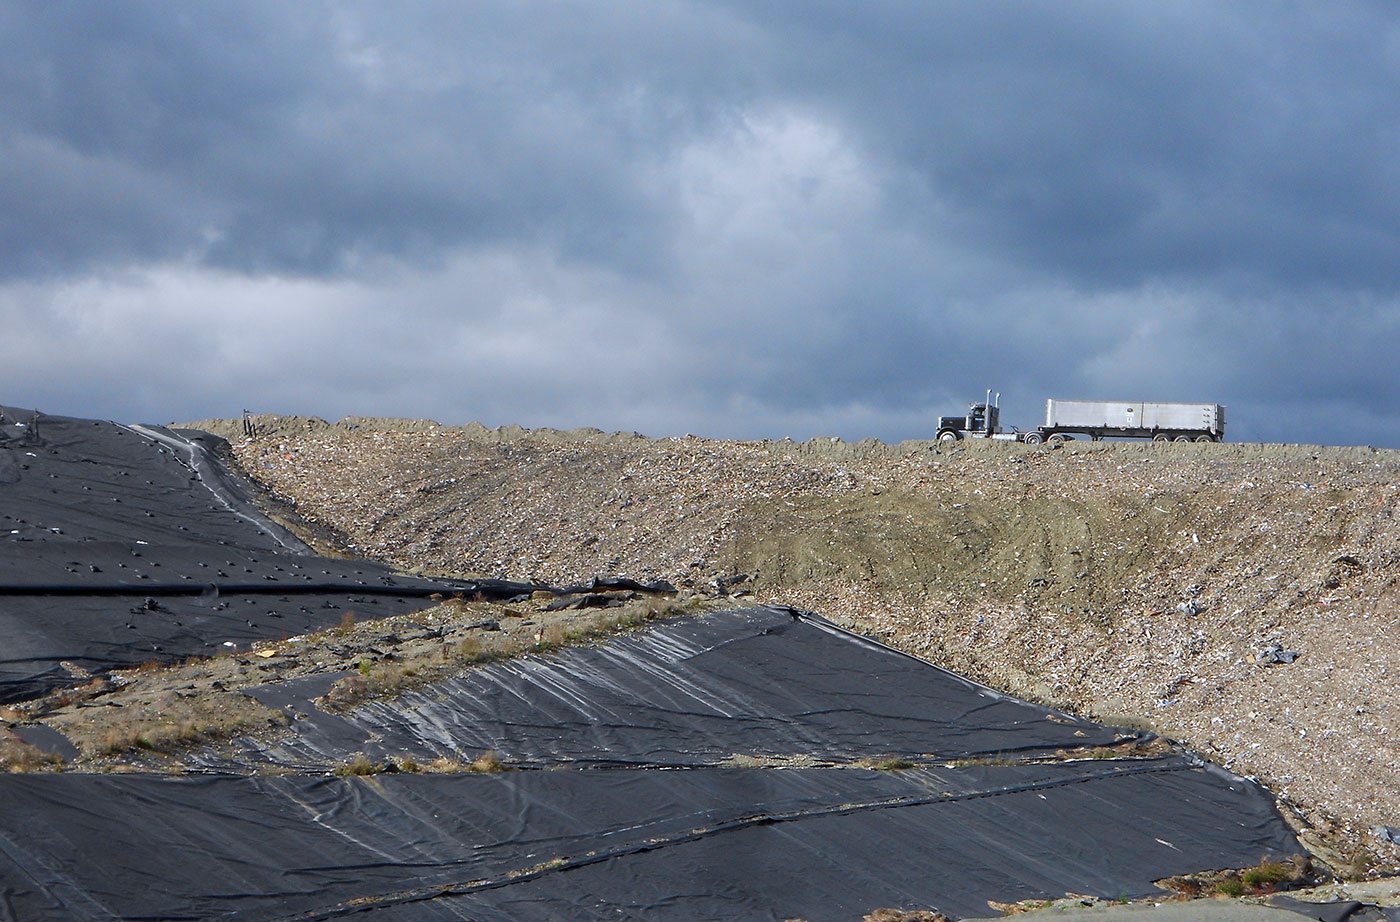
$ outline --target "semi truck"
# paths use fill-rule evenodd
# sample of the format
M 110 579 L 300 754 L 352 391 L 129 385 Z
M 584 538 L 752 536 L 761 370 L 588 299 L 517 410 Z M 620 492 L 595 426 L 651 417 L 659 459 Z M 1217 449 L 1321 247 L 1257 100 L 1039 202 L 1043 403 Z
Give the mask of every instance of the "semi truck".
M 1047 399 L 1045 424 L 1027 431 L 1004 432 L 1000 426 L 999 393 L 994 401 L 990 389 L 985 402 L 971 404 L 966 417 L 939 417 L 937 440 L 947 442 L 965 438 L 985 438 L 1024 442 L 1028 444 L 1055 443 L 1082 436 L 1095 440 L 1106 438 L 1149 438 L 1155 441 L 1212 442 L 1223 440 L 1225 425 L 1225 406 L 1208 403 L 1115 402 Z

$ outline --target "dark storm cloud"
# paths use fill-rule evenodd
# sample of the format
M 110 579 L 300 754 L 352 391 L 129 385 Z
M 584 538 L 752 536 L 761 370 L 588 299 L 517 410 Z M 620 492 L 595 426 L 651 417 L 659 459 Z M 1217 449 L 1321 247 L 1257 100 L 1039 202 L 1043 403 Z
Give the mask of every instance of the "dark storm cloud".
M 1053 269 L 1115 284 L 1176 275 L 1236 274 L 1295 282 L 1324 280 L 1393 291 L 1400 278 L 1400 159 L 1394 155 L 1400 138 L 1400 57 L 1395 10 L 1382 4 L 1224 6 L 1210 3 L 1044 3 L 944 5 L 945 15 L 930 16 L 922 5 L 775 4 L 765 7 L 764 24 L 802 36 L 785 47 L 794 84 L 832 98 L 957 209 L 960 226 L 992 246 Z
M 250 271 L 335 272 L 365 255 L 387 253 L 429 259 L 460 243 L 546 238 L 590 258 L 632 259 L 631 251 L 646 248 L 650 208 L 635 171 L 680 140 L 712 103 L 700 88 L 721 88 L 726 81 L 721 56 L 707 55 L 706 43 L 721 29 L 701 16 L 663 16 L 661 36 L 616 11 L 595 17 L 585 6 L 508 4 L 500 11 L 450 4 L 100 4 L 8 7 L 1 42 L 5 83 L 14 88 L 2 102 L 7 145 L 24 152 L 42 147 L 61 160 L 45 165 L 44 149 L 11 164 L 8 187 L 32 206 L 16 214 L 38 233 L 7 233 L 11 273 L 105 261 L 193 256 Z M 689 86 L 673 87 L 648 65 L 682 64 Z M 126 173 L 132 181 L 119 204 L 107 190 Z M 40 181 L 49 195 L 30 196 L 25 185 Z M 741 42 L 728 28 L 722 38 L 730 51 Z
M 728 435 L 915 437 L 991 385 L 1005 391 L 1008 421 L 1033 424 L 1046 396 L 1202 400 L 1230 402 L 1233 431 L 1268 438 L 1400 442 L 1400 407 L 1386 360 L 1400 349 L 1400 19 L 1387 4 L 750 3 L 12 4 L 0 8 L 0 319 L 20 332 L 6 344 L 6 400 L 150 420 L 255 410 L 399 415 Z M 1336 409 L 1364 403 L 1366 427 Z

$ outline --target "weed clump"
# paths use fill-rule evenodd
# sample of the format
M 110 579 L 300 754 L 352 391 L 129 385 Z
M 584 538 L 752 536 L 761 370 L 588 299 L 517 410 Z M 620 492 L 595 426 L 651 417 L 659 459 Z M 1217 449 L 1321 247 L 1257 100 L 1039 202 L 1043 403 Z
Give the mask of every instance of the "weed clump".
M 876 763 L 871 766 L 874 770 L 883 771 L 891 771 L 904 770 L 916 767 L 916 763 L 902 758 L 891 758 Z
M 1303 855 L 1295 855 L 1284 861 L 1264 860 L 1258 865 L 1248 868 L 1206 872 L 1169 878 L 1156 883 L 1160 886 L 1189 898 L 1213 895 L 1231 897 L 1268 894 L 1281 890 L 1293 889 L 1305 884 L 1314 877 L 1310 858 Z
M 1265 860 L 1259 866 L 1244 870 L 1240 876 L 1241 883 L 1246 887 L 1254 890 L 1258 890 L 1294 880 L 1296 870 L 1290 864 Z
M 377 774 L 382 770 L 382 766 L 374 762 L 362 753 L 349 762 L 337 769 L 336 774 L 342 776 L 367 776 Z
M 502 761 L 496 751 L 491 750 L 484 753 L 466 767 L 466 771 L 477 773 L 499 773 L 509 769 Z
M 467 767 L 459 763 L 443 757 L 439 757 L 428 764 L 427 770 L 434 773 L 447 774 L 459 773 L 467 770 Z

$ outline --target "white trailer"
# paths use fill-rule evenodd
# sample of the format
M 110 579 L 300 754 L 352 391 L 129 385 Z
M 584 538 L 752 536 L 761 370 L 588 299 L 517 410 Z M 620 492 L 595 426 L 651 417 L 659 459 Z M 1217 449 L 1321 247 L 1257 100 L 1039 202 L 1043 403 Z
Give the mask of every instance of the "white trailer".
M 1107 437 L 1150 438 L 1159 441 L 1218 441 L 1223 438 L 1225 425 L 1225 407 L 1219 404 L 1081 401 L 1048 399 L 1045 424 L 1024 434 L 1024 441 L 1035 445 L 1043 441 L 1063 441 L 1076 435 L 1083 435 L 1095 440 Z

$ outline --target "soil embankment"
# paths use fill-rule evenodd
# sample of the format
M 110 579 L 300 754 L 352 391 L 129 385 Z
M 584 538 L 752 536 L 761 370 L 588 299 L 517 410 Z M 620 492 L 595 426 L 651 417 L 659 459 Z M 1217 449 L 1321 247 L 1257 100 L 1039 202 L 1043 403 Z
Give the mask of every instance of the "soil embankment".
M 1392 691 L 1400 671 L 1400 530 L 1400 452 L 1310 446 L 1077 443 L 1058 450 L 1001 444 L 722 442 L 693 438 L 653 440 L 634 435 L 439 426 L 423 421 L 257 417 L 251 439 L 230 421 L 193 424 L 231 438 L 237 462 L 329 541 L 398 566 L 442 574 L 567 582 L 599 573 L 668 579 L 680 586 L 807 607 L 993 686 L 1110 721 L 1136 721 L 1268 785 L 1311 824 L 1308 840 L 1356 869 L 1397 866 L 1400 854 L 1376 829 L 1400 826 L 1400 705 Z

